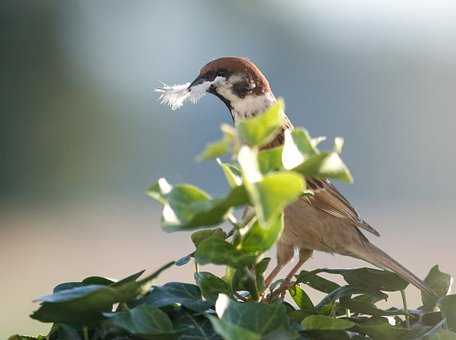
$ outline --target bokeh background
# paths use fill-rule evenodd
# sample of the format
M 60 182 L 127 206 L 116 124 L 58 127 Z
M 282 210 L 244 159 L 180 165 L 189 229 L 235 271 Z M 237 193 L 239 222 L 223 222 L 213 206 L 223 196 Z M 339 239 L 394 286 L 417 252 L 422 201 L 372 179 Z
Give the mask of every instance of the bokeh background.
M 0 288 L 1 296 L 0 339 L 16 332 L 35 334 L 49 328 L 27 317 L 35 307 L 31 299 L 49 292 L 58 282 L 76 280 L 95 274 L 119 278 L 141 269 L 152 269 L 193 249 L 187 234 L 165 234 L 160 230 L 158 206 L 144 195 L 146 188 L 160 176 L 166 176 L 170 182 L 192 182 L 217 195 L 224 192 L 221 173 L 215 164 L 194 163 L 194 157 L 206 143 L 219 137 L 218 125 L 231 121 L 224 106 L 211 96 L 175 112 L 158 104 L 155 89 L 161 82 L 180 83 L 193 80 L 200 67 L 211 59 L 226 55 L 248 56 L 265 71 L 277 96 L 285 97 L 288 114 L 297 125 L 304 126 L 314 135 L 345 136 L 345 158 L 356 179 L 352 186 L 339 185 L 368 221 L 382 231 L 382 237 L 374 241 L 422 277 L 435 262 L 444 270 L 456 275 L 454 212 L 456 207 L 454 132 L 456 123 L 456 3 L 452 1 L 368 1 L 188 1 L 2 1 L 0 5 L 0 163 Z M 335 267 L 361 265 L 352 259 L 318 254 L 306 265 Z M 161 280 L 193 280 L 190 266 L 165 272 Z M 410 288 L 411 305 L 418 303 L 418 292 Z

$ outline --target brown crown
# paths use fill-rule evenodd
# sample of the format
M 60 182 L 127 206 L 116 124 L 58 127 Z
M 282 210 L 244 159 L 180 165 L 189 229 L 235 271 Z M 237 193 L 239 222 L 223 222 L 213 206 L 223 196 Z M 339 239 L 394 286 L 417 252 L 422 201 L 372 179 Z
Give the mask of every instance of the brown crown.
M 268 81 L 264 75 L 259 69 L 256 65 L 246 58 L 238 57 L 223 57 L 214 60 L 210 62 L 203 67 L 200 72 L 200 76 L 203 76 L 207 74 L 216 73 L 220 70 L 226 70 L 230 74 L 234 74 L 238 73 L 245 74 L 251 80 L 255 82 L 256 86 L 254 92 L 259 93 L 263 93 L 271 91 L 271 89 Z

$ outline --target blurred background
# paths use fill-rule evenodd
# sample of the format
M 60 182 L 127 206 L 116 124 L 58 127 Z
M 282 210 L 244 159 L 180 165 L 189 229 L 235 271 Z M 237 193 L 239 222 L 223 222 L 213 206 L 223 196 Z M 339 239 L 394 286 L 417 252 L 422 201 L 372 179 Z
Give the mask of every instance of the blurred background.
M 159 208 L 144 192 L 160 175 L 172 182 L 191 182 L 217 195 L 227 189 L 216 184 L 224 177 L 214 163 L 194 163 L 194 157 L 206 144 L 219 136 L 219 124 L 231 121 L 223 104 L 208 95 L 197 105 L 188 105 L 175 112 L 159 104 L 154 89 L 163 81 L 171 84 L 191 81 L 206 62 L 221 55 L 249 56 L 268 76 L 275 94 L 286 99 L 287 112 L 297 126 L 305 126 L 314 135 L 345 136 L 344 158 L 355 176 L 354 185 L 338 185 L 371 224 L 381 231 L 382 237 L 374 241 L 422 277 L 437 262 L 444 271 L 456 274 L 454 243 L 456 232 L 454 219 L 456 188 L 452 179 L 456 169 L 454 142 L 456 95 L 456 3 L 452 1 L 361 1 L 197 1 L 23 1 L 3 0 L 0 5 L 0 89 L 0 289 L 4 314 L 0 319 L 0 339 L 17 332 L 35 334 L 49 328 L 27 317 L 36 308 L 31 299 L 50 292 L 55 284 L 95 274 L 120 278 L 141 269 L 152 269 L 193 249 L 187 234 L 165 234 L 159 228 Z M 344 257 L 316 254 L 307 266 L 345 267 L 362 264 Z M 192 266 L 167 271 L 160 280 L 192 280 Z M 415 289 L 409 288 L 412 307 L 420 297 Z

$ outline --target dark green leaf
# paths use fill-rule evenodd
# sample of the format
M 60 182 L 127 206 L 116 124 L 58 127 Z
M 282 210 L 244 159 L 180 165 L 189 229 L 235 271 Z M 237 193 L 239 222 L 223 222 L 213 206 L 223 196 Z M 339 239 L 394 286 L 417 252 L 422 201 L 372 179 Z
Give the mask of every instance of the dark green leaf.
M 270 249 L 276 242 L 280 236 L 282 232 L 284 225 L 283 214 L 279 214 L 271 223 L 264 228 L 258 221 L 254 221 L 248 230 L 243 236 L 240 245 L 240 249 L 250 253 L 262 253 Z
M 431 289 L 438 295 L 435 296 L 423 291 L 421 293 L 422 301 L 424 310 L 429 311 L 433 310 L 439 298 L 444 296 L 448 293 L 452 279 L 450 275 L 446 273 L 441 272 L 438 265 L 434 265 L 426 277 L 424 281 L 430 289 Z
M 419 328 L 414 330 L 391 325 L 384 319 L 373 319 L 363 323 L 357 325 L 356 329 L 361 332 L 367 335 L 376 340 L 400 340 L 414 338 L 415 334 L 420 332 Z
M 381 294 L 381 292 L 377 291 L 369 291 L 368 288 L 359 288 L 355 286 L 347 285 L 348 286 L 343 286 L 336 289 L 323 298 L 317 306 L 317 308 L 320 308 L 339 299 L 343 297 L 349 297 L 354 294 L 370 294 L 374 295 Z M 385 295 L 385 300 L 387 296 L 388 295 Z
M 297 277 L 297 283 L 303 283 L 308 285 L 313 288 L 322 292 L 329 293 L 340 287 L 339 285 L 320 276 L 311 272 L 310 272 L 303 270 Z
M 157 308 L 173 305 L 181 305 L 189 309 L 198 312 L 206 311 L 210 307 L 210 303 L 202 300 L 201 292 L 198 286 L 192 284 L 175 282 L 171 282 L 161 286 L 157 286 L 152 289 L 149 295 L 144 298 L 144 303 Z
M 216 304 L 216 310 L 217 314 L 221 320 L 238 326 L 260 335 L 264 335 L 278 329 L 288 329 L 289 323 L 285 305 L 280 303 L 268 304 L 264 304 L 252 302 L 241 303 L 230 299 L 225 295 L 220 294 Z
M 232 189 L 226 197 L 221 199 L 212 199 L 207 193 L 196 187 L 186 184 L 171 186 L 162 178 L 154 185 L 149 189 L 148 194 L 155 199 L 164 205 L 162 216 L 162 227 L 167 231 L 190 230 L 202 227 L 214 226 L 223 222 L 230 208 L 240 206 L 248 202 L 248 198 L 243 186 L 239 186 Z
M 205 298 L 211 302 L 215 303 L 219 293 L 230 295 L 230 287 L 225 281 L 209 272 L 196 272 L 194 275 L 196 282 L 200 289 L 202 294 Z
M 399 291 L 404 289 L 408 286 L 408 282 L 404 280 L 394 273 L 389 271 L 367 268 L 359 268 L 357 269 L 320 269 L 315 272 L 323 272 L 342 275 L 348 284 L 358 287 L 364 287 L 371 291 L 379 290 L 386 291 Z
M 226 236 L 224 231 L 220 228 L 215 228 L 217 229 L 207 230 L 202 230 L 192 233 L 191 237 L 192 241 L 196 247 L 200 244 L 200 242 L 214 235 L 221 238 L 225 239 Z
M 107 317 L 112 324 L 125 330 L 134 335 L 147 335 L 168 334 L 173 331 L 173 325 L 168 315 L 159 309 L 145 304 L 143 304 L 124 312 L 109 313 L 105 313 L 104 316 Z
M 226 241 L 222 238 L 216 235 L 214 235 L 200 242 L 195 253 L 196 262 L 202 265 L 211 263 L 213 264 L 228 265 L 232 267 L 236 267 L 248 265 L 254 263 L 256 259 L 255 255 L 246 252 L 242 250 L 238 250 L 234 245 Z
M 141 280 L 137 281 L 131 281 L 131 276 L 109 286 L 97 285 L 89 285 L 60 291 L 54 294 L 42 297 L 38 300 L 41 303 L 39 309 L 32 314 L 31 317 L 42 322 L 58 322 L 70 324 L 91 324 L 100 320 L 103 312 L 111 312 L 113 304 L 132 301 L 143 294 L 147 293 L 153 281 L 160 273 L 174 264 L 174 262 L 170 262 L 155 272 Z
M 427 338 L 427 340 L 456 340 L 456 333 L 453 332 L 445 329 L 442 329 Z
M 202 315 L 196 315 L 191 313 L 187 310 L 181 309 L 174 315 L 172 319 L 174 327 L 179 333 L 178 340 L 217 340 L 222 339 L 218 335 L 214 330 L 211 323 L 207 317 Z
M 283 100 L 279 100 L 271 106 L 263 113 L 259 114 L 252 118 L 244 119 L 238 121 L 236 127 L 241 140 L 246 144 L 250 146 L 262 145 L 266 144 L 272 140 L 283 123 L 283 119 L 284 105 Z
M 218 319 L 212 316 L 208 316 L 214 328 L 214 330 L 226 340 L 261 340 L 261 335 L 227 321 Z
M 448 295 L 444 297 L 443 297 L 439 303 L 443 316 L 447 319 L 448 326 L 450 330 L 455 331 L 456 331 L 456 295 Z
M 312 315 L 305 318 L 301 323 L 305 330 L 343 330 L 352 328 L 356 324 L 348 320 L 334 318 L 322 315 Z

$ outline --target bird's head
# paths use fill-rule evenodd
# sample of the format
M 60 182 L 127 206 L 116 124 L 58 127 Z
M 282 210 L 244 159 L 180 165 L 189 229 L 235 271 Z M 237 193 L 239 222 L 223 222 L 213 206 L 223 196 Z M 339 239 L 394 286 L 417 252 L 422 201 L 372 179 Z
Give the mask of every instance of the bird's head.
M 195 102 L 206 93 L 210 93 L 216 96 L 224 102 L 228 108 L 234 120 L 253 116 L 258 113 L 262 112 L 272 104 L 275 100 L 268 81 L 258 67 L 246 58 L 234 57 L 224 57 L 213 60 L 204 66 L 197 77 L 193 82 L 182 85 L 168 86 L 165 85 L 156 91 L 161 92 L 161 101 L 168 104 L 174 109 L 180 108 L 186 100 Z

